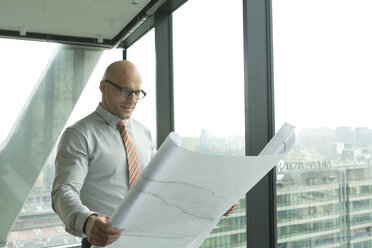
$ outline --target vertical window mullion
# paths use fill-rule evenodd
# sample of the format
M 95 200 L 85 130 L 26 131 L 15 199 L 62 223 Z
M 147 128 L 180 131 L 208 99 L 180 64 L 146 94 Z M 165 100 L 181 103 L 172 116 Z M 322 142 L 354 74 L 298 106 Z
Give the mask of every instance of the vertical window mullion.
M 171 131 L 174 131 L 174 118 L 173 83 L 173 62 L 172 29 L 172 15 L 166 12 L 159 12 L 155 14 L 155 36 L 156 58 L 156 99 L 157 139 L 157 148 L 162 143 Z
M 274 125 L 272 67 L 272 41 L 271 18 L 271 0 L 262 1 L 258 0 L 247 1 L 243 0 L 244 44 L 245 90 L 246 142 L 246 155 L 258 155 L 261 150 L 274 134 Z M 276 228 L 275 179 L 275 170 L 272 170 L 253 188 L 247 194 L 247 248 L 253 248 L 257 247 L 264 248 L 271 248 L 276 247 Z

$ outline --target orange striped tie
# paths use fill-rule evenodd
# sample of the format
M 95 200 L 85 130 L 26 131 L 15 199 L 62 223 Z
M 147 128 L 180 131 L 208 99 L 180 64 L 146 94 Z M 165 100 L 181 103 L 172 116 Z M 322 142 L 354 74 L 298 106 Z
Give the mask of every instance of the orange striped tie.
M 134 184 L 138 178 L 141 172 L 140 164 L 137 151 L 135 147 L 135 145 L 132 139 L 128 133 L 124 120 L 120 120 L 117 125 L 123 140 L 125 150 L 128 164 L 129 185 L 130 189 Z

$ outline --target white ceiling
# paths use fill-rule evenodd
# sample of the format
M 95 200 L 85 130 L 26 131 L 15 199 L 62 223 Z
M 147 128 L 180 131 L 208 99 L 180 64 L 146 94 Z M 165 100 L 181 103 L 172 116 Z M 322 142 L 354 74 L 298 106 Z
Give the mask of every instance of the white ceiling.
M 0 30 L 7 30 L 23 32 L 28 32 L 90 38 L 94 38 L 113 39 L 151 0 L 0 0 Z M 136 1 L 137 4 L 131 3 Z

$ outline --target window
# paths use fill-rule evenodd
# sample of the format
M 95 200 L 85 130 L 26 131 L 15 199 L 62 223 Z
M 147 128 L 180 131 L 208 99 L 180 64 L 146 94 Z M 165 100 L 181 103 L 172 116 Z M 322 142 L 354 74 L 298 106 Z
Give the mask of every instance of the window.
M 194 1 L 190 0 L 179 9 L 173 13 L 174 80 L 175 126 L 175 132 L 183 136 L 183 144 L 191 150 L 211 154 L 244 155 L 245 151 L 244 138 L 244 92 L 242 3 L 238 1 L 231 1 L 226 6 L 226 1 L 214 0 Z M 239 208 L 231 216 L 223 218 L 201 247 L 246 247 L 246 232 L 245 199 L 239 202 Z
M 150 129 L 154 142 L 156 141 L 156 100 L 155 83 L 156 79 L 155 72 L 156 67 L 155 64 L 155 34 L 153 29 L 152 29 L 138 41 L 128 48 L 127 53 L 127 58 L 136 65 L 141 74 L 142 78 L 142 87 L 145 91 L 147 93 L 145 98 L 143 99 L 137 104 L 136 109 L 133 113 L 133 117 L 142 123 Z
M 306 1 L 287 0 L 273 2 L 273 24 L 276 126 L 280 127 L 286 120 L 296 126 L 296 145 L 277 168 L 277 199 L 278 247 L 370 247 L 372 242 L 372 197 L 370 193 L 372 185 L 371 175 L 372 141 L 372 121 L 369 104 L 372 76 L 369 69 L 372 65 L 372 34 L 366 30 L 371 30 L 372 17 L 368 14 L 372 9 L 372 3 L 368 1 Z
M 1 61 L 4 71 L 3 76 L 5 80 L 2 92 L 8 95 L 0 98 L 1 103 L 8 118 L 1 122 L 1 130 L 7 130 L 7 140 L 0 151 L 0 166 L 2 170 L 0 202 L 1 209 L 7 209 L 7 215 L 2 216 L 2 227 L 13 225 L 7 240 L 7 247 L 49 247 L 70 244 L 80 244 L 80 239 L 65 232 L 61 221 L 51 208 L 50 193 L 53 179 L 55 151 L 54 146 L 65 125 L 69 125 L 93 111 L 100 101 L 99 83 L 105 69 L 109 63 L 122 58 L 122 50 L 114 50 L 103 52 L 103 50 L 60 45 L 49 43 L 0 39 Z
M 0 92 L 0 109 L 3 116 L 1 123 L 0 134 L 0 147 L 1 147 L 10 133 L 13 126 L 22 109 L 27 103 L 34 88 L 55 54 L 58 47 L 58 45 L 53 43 L 26 41 L 7 39 L 0 39 L 0 50 L 1 52 L 0 67 L 5 69 L 1 72 L 2 80 L 2 84 L 4 88 Z M 36 68 L 32 65 L 38 65 Z

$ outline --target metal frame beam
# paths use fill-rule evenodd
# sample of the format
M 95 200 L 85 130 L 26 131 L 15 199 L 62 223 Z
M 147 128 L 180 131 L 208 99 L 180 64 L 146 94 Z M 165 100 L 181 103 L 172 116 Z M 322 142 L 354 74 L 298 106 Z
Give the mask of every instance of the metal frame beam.
M 155 15 L 152 15 L 145 20 L 147 21 L 142 22 L 127 38 L 123 39 L 121 43 L 120 42 L 120 47 L 128 48 L 155 26 Z M 187 1 L 188 0 L 168 0 L 162 5 L 158 8 L 156 12 L 162 13 L 162 15 L 167 15 L 171 16 L 173 11 L 174 11 Z
M 162 11 L 155 14 L 155 36 L 156 58 L 156 103 L 157 139 L 157 146 L 158 148 L 172 130 L 174 132 L 174 112 L 173 89 L 173 58 L 172 23 L 172 15 L 167 12 Z
M 267 143 L 274 134 L 275 130 L 274 124 L 273 81 L 272 48 L 271 0 L 243 0 L 244 30 L 244 56 L 245 78 L 245 105 L 246 127 L 246 155 L 258 155 L 261 150 Z M 272 248 L 276 247 L 276 178 L 275 169 L 273 169 L 253 188 L 248 192 L 246 197 L 247 215 L 247 248 Z
M 105 48 L 109 48 L 113 47 L 112 41 L 107 39 L 103 39 L 103 41 L 99 43 L 97 38 L 92 38 L 78 37 L 61 35 L 57 35 L 41 33 L 32 32 L 28 32 L 24 35 L 21 35 L 19 31 L 5 30 L 0 30 L 0 38 L 11 38 L 16 39 L 29 40 L 49 42 L 53 42 L 65 44 L 76 45 L 88 46 Z

